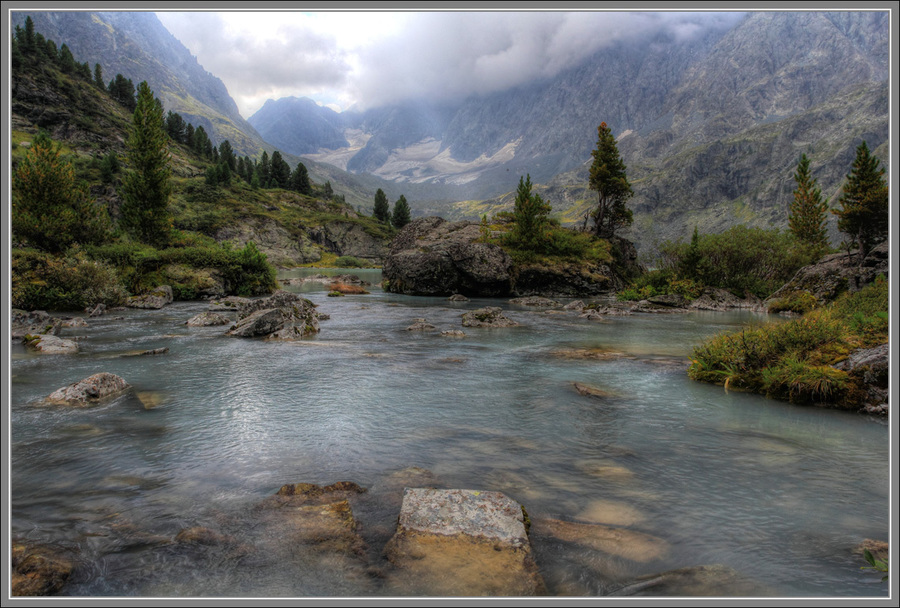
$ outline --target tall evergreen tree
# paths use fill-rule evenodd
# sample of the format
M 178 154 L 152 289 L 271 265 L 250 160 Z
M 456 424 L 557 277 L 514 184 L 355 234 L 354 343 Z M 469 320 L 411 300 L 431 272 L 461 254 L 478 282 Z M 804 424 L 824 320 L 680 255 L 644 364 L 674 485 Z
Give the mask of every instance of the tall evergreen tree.
M 614 236 L 618 229 L 631 224 L 633 220 L 632 213 L 626 206 L 626 202 L 634 193 L 627 179 L 625 165 L 619 154 L 614 136 L 606 123 L 602 122 L 598 128 L 598 139 L 596 149 L 592 151 L 593 163 L 590 169 L 589 187 L 598 193 L 598 202 L 591 214 L 595 222 L 594 231 L 597 236 L 608 238 Z
M 323 195 L 327 200 L 331 200 L 334 193 L 330 180 L 327 180 L 323 186 Z
M 59 49 L 59 56 L 58 63 L 61 71 L 68 74 L 73 74 L 76 70 L 76 62 L 68 46 L 64 42 Z
M 270 173 L 271 187 L 288 188 L 290 184 L 291 171 L 289 166 L 278 150 L 274 150 L 271 158 Z
M 387 223 L 391 223 L 391 216 L 389 202 L 386 195 L 380 187 L 376 192 L 374 199 L 373 213 L 373 217 L 378 220 Z
M 831 211 L 838 216 L 838 229 L 852 238 L 859 247 L 859 258 L 860 264 L 873 246 L 885 240 L 888 235 L 888 186 L 884 177 L 885 171 L 878 158 L 871 154 L 864 140 L 857 148 L 857 154 L 851 170 L 842 189 L 842 194 L 838 202 L 842 207 Z
M 312 192 L 312 187 L 307 168 L 305 166 L 302 162 L 298 162 L 296 168 L 291 177 L 291 189 L 305 195 L 310 195 Z
M 520 177 L 520 181 L 517 190 L 513 217 L 515 222 L 509 238 L 515 246 L 522 249 L 537 251 L 543 250 L 548 236 L 550 204 L 545 203 L 537 193 L 532 193 L 532 185 L 529 174 L 524 178 Z
M 12 231 L 16 238 L 23 238 L 35 247 L 51 252 L 62 252 L 74 243 L 92 244 L 102 242 L 108 233 L 110 225 L 108 213 L 90 195 L 86 184 L 77 182 L 72 164 L 61 156 L 59 146 L 54 146 L 46 132 L 40 132 L 33 140 L 16 170 L 13 182 L 12 213 Z
M 806 155 L 802 154 L 794 177 L 797 187 L 794 192 L 789 214 L 789 229 L 797 239 L 811 245 L 822 246 L 827 245 L 826 219 L 827 203 L 822 199 L 821 191 L 816 185 L 816 179 L 812 178 L 809 167 L 810 162 Z
M 94 83 L 99 89 L 104 90 L 106 89 L 103 79 L 102 71 L 102 67 L 99 63 L 95 63 L 94 70 Z
M 228 140 L 224 140 L 219 147 L 219 157 L 221 161 L 226 163 L 232 172 L 236 170 L 236 158 L 232 146 Z
M 257 172 L 259 179 L 259 186 L 263 188 L 268 188 L 270 179 L 270 164 L 269 157 L 265 149 L 262 153 L 259 163 L 257 165 Z
M 132 127 L 127 143 L 127 162 L 129 170 L 123 178 L 122 193 L 122 213 L 124 226 L 128 232 L 141 241 L 156 245 L 166 244 L 170 227 L 168 201 L 171 190 L 168 142 L 162 104 L 154 95 L 146 81 L 140 83 Z
M 397 229 L 401 229 L 411 221 L 411 215 L 409 206 L 404 195 L 401 195 L 395 203 L 391 220 L 393 224 Z

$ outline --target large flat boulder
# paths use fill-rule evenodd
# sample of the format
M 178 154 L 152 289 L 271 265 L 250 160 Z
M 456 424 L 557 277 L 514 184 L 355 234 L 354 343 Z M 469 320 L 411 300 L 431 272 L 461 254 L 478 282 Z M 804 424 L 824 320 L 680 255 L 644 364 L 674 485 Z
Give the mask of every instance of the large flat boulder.
M 30 335 L 29 333 L 24 339 L 27 346 L 44 354 L 72 354 L 77 353 L 79 349 L 77 343 L 72 340 L 64 339 L 54 335 L 48 334 Z
M 313 335 L 319 332 L 319 320 L 312 302 L 295 294 L 281 290 L 269 297 L 238 303 L 238 322 L 227 331 L 227 335 L 242 337 L 264 337 L 271 339 L 293 340 Z
M 458 489 L 446 490 L 423 488 L 406 488 L 396 531 L 384 551 L 393 568 L 387 575 L 386 587 L 391 591 L 403 595 L 460 596 L 531 596 L 545 593 L 545 586 L 534 561 L 521 505 L 499 492 Z

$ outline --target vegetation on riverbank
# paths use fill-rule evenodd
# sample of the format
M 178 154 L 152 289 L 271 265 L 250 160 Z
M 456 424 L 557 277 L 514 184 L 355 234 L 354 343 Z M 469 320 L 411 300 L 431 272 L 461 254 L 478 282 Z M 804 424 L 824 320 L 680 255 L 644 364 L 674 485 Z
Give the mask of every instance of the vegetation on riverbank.
M 312 240 L 309 234 L 327 225 L 352 225 L 376 241 L 387 241 L 393 230 L 352 210 L 327 184 L 313 184 L 301 162 L 293 172 L 277 151 L 256 160 L 236 157 L 228 141 L 213 145 L 202 126 L 196 128 L 171 111 L 163 121 L 163 109 L 145 82 L 138 87 L 120 74 L 105 85 L 99 64 L 92 72 L 53 44 L 28 27 L 16 31 L 13 41 L 13 131 L 11 156 L 14 172 L 12 206 L 12 305 L 18 309 L 73 310 L 97 304 L 118 305 L 127 297 L 169 283 L 177 300 L 216 295 L 259 295 L 277 288 L 273 263 L 292 265 L 309 259 L 336 260 L 340 258 Z M 295 258 L 277 255 L 272 260 L 255 244 L 268 237 L 278 239 L 275 247 L 296 247 Z M 158 193 L 151 206 L 147 194 Z
M 858 408 L 865 396 L 865 390 L 858 378 L 831 366 L 845 359 L 854 349 L 885 344 L 888 339 L 888 283 L 883 277 L 858 292 L 846 293 L 830 305 L 810 311 L 801 318 L 782 323 L 772 323 L 734 333 L 718 335 L 694 349 L 688 374 L 692 379 L 724 385 L 728 389 L 748 390 L 797 403 L 825 402 L 847 408 Z

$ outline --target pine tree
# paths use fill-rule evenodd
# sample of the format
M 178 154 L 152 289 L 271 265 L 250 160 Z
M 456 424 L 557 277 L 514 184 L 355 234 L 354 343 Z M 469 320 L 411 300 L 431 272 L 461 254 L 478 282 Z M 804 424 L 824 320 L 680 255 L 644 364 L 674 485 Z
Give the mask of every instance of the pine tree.
M 391 223 L 391 216 L 389 203 L 386 195 L 380 187 L 376 192 L 374 199 L 373 216 L 376 220 L 386 223 Z
M 99 63 L 95 63 L 94 70 L 94 83 L 99 89 L 103 90 L 107 89 L 104 84 L 101 65 Z
M 325 182 L 323 186 L 323 195 L 327 200 L 331 200 L 334 193 L 330 180 Z
M 817 246 L 823 246 L 827 244 L 826 220 L 827 204 L 822 198 L 821 191 L 816 185 L 816 179 L 812 178 L 809 168 L 809 160 L 806 155 L 802 154 L 794 177 L 797 187 L 794 192 L 789 214 L 789 228 L 793 235 L 800 241 Z
M 63 251 L 74 243 L 92 244 L 102 242 L 108 233 L 110 225 L 108 213 L 90 197 L 86 184 L 76 182 L 74 169 L 69 161 L 61 158 L 59 146 L 54 146 L 47 133 L 41 132 L 35 138 L 17 168 L 13 182 L 12 217 L 12 230 L 16 238 L 23 238 L 36 247 L 53 253 Z
M 873 246 L 885 240 L 888 235 L 888 186 L 884 177 L 885 171 L 878 158 L 870 154 L 867 144 L 864 140 L 857 148 L 857 155 L 843 188 L 839 203 L 842 207 L 831 211 L 838 216 L 838 229 L 848 235 L 857 243 L 859 250 L 859 258 L 860 264 Z
M 303 163 L 299 162 L 291 177 L 291 189 L 305 195 L 310 195 L 312 192 L 312 187 L 307 169 Z
M 284 188 L 288 188 L 290 184 L 291 171 L 289 165 L 284 161 L 280 151 L 276 150 L 272 153 L 270 168 L 270 177 L 271 183 L 270 187 Z
M 391 221 L 395 228 L 401 229 L 411 221 L 411 214 L 409 206 L 404 195 L 401 195 L 394 205 Z
M 168 210 L 168 201 L 171 191 L 168 142 L 162 106 L 145 81 L 138 86 L 138 96 L 130 134 L 127 143 L 127 164 L 130 170 L 124 175 L 121 195 L 123 199 L 122 208 L 123 224 L 127 231 L 141 241 L 156 245 L 162 245 L 167 241 L 170 225 Z
M 535 251 L 542 251 L 547 241 L 547 230 L 549 226 L 549 213 L 552 207 L 543 201 L 538 193 L 532 193 L 532 185 L 529 174 L 526 178 L 521 177 L 517 190 L 513 215 L 514 221 L 514 226 L 508 237 L 510 244 L 520 249 Z
M 219 157 L 221 161 L 226 163 L 232 172 L 236 170 L 236 158 L 232 146 L 228 140 L 224 140 L 219 146 Z
M 606 123 L 602 122 L 598 128 L 597 148 L 592 151 L 593 163 L 590 169 L 589 188 L 598 192 L 598 204 L 591 213 L 595 223 L 593 232 L 598 236 L 606 238 L 612 237 L 619 228 L 630 225 L 633 220 L 632 213 L 625 205 L 627 201 L 634 193 L 627 179 L 625 165 L 619 154 L 614 136 Z

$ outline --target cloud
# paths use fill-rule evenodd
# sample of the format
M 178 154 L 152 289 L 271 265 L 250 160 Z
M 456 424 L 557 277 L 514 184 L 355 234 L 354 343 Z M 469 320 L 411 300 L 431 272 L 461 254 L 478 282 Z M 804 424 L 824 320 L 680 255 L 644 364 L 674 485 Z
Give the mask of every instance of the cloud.
M 287 96 L 309 96 L 322 103 L 370 107 L 409 100 L 459 100 L 468 96 L 497 92 L 538 79 L 550 77 L 581 62 L 601 48 L 623 41 L 667 35 L 672 41 L 683 41 L 706 31 L 731 27 L 742 15 L 738 13 L 565 12 L 271 13 L 162 13 L 159 19 L 196 55 L 205 68 L 223 80 L 245 116 L 259 108 L 266 99 Z

